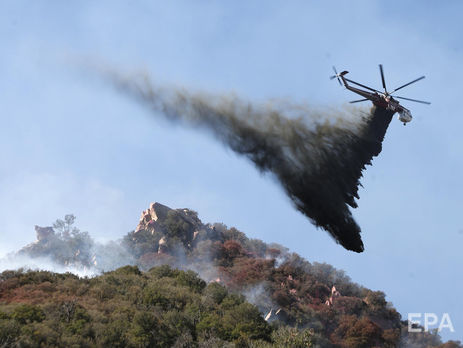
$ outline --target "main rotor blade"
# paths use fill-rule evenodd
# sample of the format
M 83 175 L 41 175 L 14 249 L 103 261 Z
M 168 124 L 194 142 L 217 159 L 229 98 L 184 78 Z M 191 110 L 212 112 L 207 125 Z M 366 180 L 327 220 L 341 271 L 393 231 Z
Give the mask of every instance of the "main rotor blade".
M 424 101 L 413 99 L 412 99 L 398 96 L 394 96 L 393 98 L 397 98 L 406 100 L 415 102 L 429 105 L 432 103 L 425 101 Z
M 382 82 L 383 87 L 385 92 L 387 93 L 386 85 L 384 75 L 383 68 L 382 64 L 379 64 L 379 66 Z
M 335 66 L 332 66 L 333 70 L 335 73 L 335 75 L 339 75 L 338 74 L 336 70 Z
M 372 91 L 381 93 L 383 93 L 379 91 L 364 85 L 356 82 L 352 80 L 345 78 L 344 79 L 349 82 L 357 85 Z
M 351 103 L 356 103 L 365 101 L 370 100 L 366 98 L 364 99 L 352 101 L 348 102 Z
M 394 93 L 396 91 L 405 87 L 409 85 L 425 78 L 425 76 L 422 76 L 412 81 L 397 88 L 393 90 L 390 94 Z

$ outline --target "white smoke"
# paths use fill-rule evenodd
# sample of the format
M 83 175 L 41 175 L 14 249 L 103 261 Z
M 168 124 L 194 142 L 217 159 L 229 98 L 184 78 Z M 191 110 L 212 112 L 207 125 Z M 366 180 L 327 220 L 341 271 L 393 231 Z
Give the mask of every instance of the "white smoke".
M 72 273 L 80 277 L 93 277 L 101 274 L 101 270 L 95 267 L 90 267 L 75 265 L 70 265 L 68 266 L 60 264 L 54 261 L 49 257 L 41 257 L 33 258 L 28 256 L 15 254 L 17 255 L 8 255 L 0 259 L 0 273 L 9 270 L 17 270 L 22 269 L 26 271 L 30 270 L 33 271 L 48 271 L 58 273 Z

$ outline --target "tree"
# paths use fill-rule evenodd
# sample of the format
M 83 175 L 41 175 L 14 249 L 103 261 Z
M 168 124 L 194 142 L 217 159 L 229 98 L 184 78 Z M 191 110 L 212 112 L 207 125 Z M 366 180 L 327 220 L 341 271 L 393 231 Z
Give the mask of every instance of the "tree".
M 53 225 L 54 230 L 60 235 L 65 238 L 69 238 L 70 236 L 75 234 L 79 232 L 79 230 L 75 227 L 73 225 L 76 219 L 76 217 L 72 214 L 69 214 L 65 215 L 64 220 L 58 219 L 57 219 Z

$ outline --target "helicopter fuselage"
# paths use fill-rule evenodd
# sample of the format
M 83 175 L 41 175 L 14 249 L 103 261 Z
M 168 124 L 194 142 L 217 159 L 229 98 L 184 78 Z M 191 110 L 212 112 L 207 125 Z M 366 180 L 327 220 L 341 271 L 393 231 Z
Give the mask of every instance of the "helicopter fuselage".
M 371 92 L 366 91 L 352 86 L 348 84 L 344 76 L 347 72 L 346 71 L 339 74 L 345 88 L 353 92 L 362 96 L 367 99 L 371 100 L 374 105 L 399 114 L 398 118 L 404 125 L 412 120 L 412 116 L 410 110 L 404 107 L 395 99 L 391 96 L 385 93 Z

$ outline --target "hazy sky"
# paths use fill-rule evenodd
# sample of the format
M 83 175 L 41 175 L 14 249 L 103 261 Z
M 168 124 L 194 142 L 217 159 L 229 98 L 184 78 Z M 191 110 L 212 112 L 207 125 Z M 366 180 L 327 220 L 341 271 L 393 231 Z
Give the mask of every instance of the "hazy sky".
M 0 1 L 0 256 L 35 240 L 34 224 L 48 225 L 68 212 L 76 214 L 78 226 L 99 240 L 117 239 L 136 227 L 141 212 L 154 200 L 175 208 L 187 207 L 196 210 L 203 222 L 221 222 L 242 230 L 251 237 L 282 244 L 311 261 L 326 262 L 346 271 L 354 281 L 375 290 L 382 290 L 405 318 L 408 312 L 449 313 L 456 331 L 441 333 L 445 338 L 463 339 L 463 303 L 458 291 L 463 288 L 463 254 L 462 188 L 463 118 L 461 111 L 463 5 L 460 1 L 434 2 L 392 1 L 351 1 L 347 2 L 283 1 L 230 2 L 210 1 L 78 1 Z M 306 218 L 295 211 L 277 183 L 269 176 L 259 174 L 253 165 L 216 142 L 211 135 L 168 123 L 78 68 L 78 61 L 105 62 L 126 71 L 147 70 L 161 83 L 220 94 L 232 92 L 257 103 L 273 97 L 337 109 L 357 97 L 328 78 L 332 66 L 350 71 L 350 78 L 376 88 L 381 87 L 378 64 L 383 63 L 388 87 L 396 87 L 424 74 L 426 79 L 402 90 L 399 95 L 432 101 L 432 106 L 403 102 L 415 118 L 406 128 L 394 119 L 388 131 L 381 154 L 366 171 L 355 216 L 363 231 L 365 253 L 350 253 L 332 241 L 327 233 L 312 226 Z

